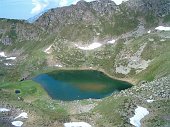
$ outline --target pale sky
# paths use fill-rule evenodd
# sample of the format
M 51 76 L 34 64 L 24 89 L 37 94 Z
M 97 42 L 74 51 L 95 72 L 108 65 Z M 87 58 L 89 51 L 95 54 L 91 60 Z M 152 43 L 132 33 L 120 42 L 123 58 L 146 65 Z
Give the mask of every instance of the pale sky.
M 48 9 L 53 8 L 59 7 L 66 6 L 73 4 L 75 4 L 80 0 L 0 0 L 0 18 L 20 19 L 27 19 L 36 15 L 43 11 Z M 124 0 L 113 0 L 111 1 L 115 1 L 116 4 L 120 4 L 122 1 L 126 1 Z M 88 2 L 95 0 L 84 0 Z

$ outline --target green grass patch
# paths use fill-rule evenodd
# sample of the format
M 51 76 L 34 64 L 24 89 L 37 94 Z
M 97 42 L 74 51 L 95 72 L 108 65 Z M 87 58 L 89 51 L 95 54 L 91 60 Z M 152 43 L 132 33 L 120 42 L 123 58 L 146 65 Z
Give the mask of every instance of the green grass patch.
M 15 94 L 15 90 L 21 90 L 19 91 L 22 93 L 18 94 L 18 96 L 25 97 L 32 96 L 36 97 L 40 97 L 45 94 L 46 95 L 47 95 L 43 88 L 38 84 L 35 82 L 31 80 L 27 80 L 27 81 L 12 83 L 6 83 L 0 84 L 0 88 L 3 89 L 9 90 L 12 94 Z
M 148 28 L 152 27 L 157 26 L 159 22 L 159 19 L 152 13 L 154 12 L 151 12 L 147 14 L 144 18 L 146 23 L 145 25 L 147 28 L 150 27 Z
M 69 119 L 69 117 L 67 111 L 61 106 L 55 102 L 51 101 L 44 100 L 40 99 L 37 100 L 33 102 L 33 106 L 40 109 L 41 111 L 42 112 L 46 114 L 49 118 L 49 119 L 53 121 L 54 120 L 62 120 L 64 121 Z
M 169 23 L 170 21 L 170 14 L 166 15 L 163 19 L 164 24 L 165 23 Z
M 170 106 L 170 100 L 160 100 L 158 101 L 157 101 L 153 103 L 150 104 L 149 107 L 152 111 L 153 112 L 148 119 L 144 121 L 145 125 L 145 126 L 150 127 L 166 127 L 170 126 L 170 121 L 168 120 L 170 116 L 169 113 L 170 113 L 170 109 L 169 104 Z
M 124 33 L 128 32 L 136 28 L 137 28 L 139 22 L 138 21 L 134 16 L 133 18 L 128 16 L 129 15 L 123 14 L 117 14 L 119 15 L 115 15 L 114 19 L 115 19 L 114 29 L 113 27 L 114 32 L 116 35 L 120 35 Z
M 124 121 L 123 122 L 123 118 L 119 112 L 123 107 L 124 102 L 127 98 L 128 97 L 124 97 L 113 99 L 112 97 L 108 97 L 110 98 L 103 99 L 103 101 L 99 103 L 97 107 L 93 110 L 96 112 L 100 114 L 101 116 L 102 114 L 102 118 L 101 118 L 97 121 L 97 125 L 100 126 L 111 126 L 115 127 L 121 125 L 123 125 Z

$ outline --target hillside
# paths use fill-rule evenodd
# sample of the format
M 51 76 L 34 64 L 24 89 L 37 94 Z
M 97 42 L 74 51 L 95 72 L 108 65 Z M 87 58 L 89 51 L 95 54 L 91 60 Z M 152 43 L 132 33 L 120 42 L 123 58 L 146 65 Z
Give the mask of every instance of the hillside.
M 75 5 L 57 8 L 49 10 L 32 23 L 22 20 L 0 19 L 0 90 L 2 94 L 0 101 L 0 106 L 9 105 L 14 111 L 23 109 L 30 112 L 31 119 L 35 117 L 38 122 L 34 126 L 62 126 L 62 122 L 68 122 L 74 120 L 83 120 L 97 127 L 104 126 L 108 127 L 119 126 L 130 126 L 129 119 L 134 113 L 134 108 L 138 105 L 142 105 L 148 108 L 152 112 L 156 111 L 143 121 L 143 126 L 160 126 L 165 127 L 170 125 L 169 117 L 170 113 L 169 104 L 169 94 L 170 57 L 170 0 L 129 0 L 117 6 L 112 0 L 101 0 L 90 2 L 86 2 L 82 0 Z M 127 92 L 119 93 L 100 100 L 82 100 L 79 102 L 62 102 L 50 99 L 44 90 L 37 84 L 30 79 L 39 74 L 62 69 L 92 69 L 101 71 L 116 79 L 127 81 L 135 85 Z M 87 112 L 79 112 L 79 109 L 74 108 L 77 104 L 80 107 L 92 106 L 93 108 Z M 9 126 L 8 122 L 2 119 L 6 115 L 0 113 L 0 125 Z M 19 97 L 24 98 L 17 103 L 18 95 L 11 91 L 19 89 L 23 92 Z M 27 120 L 25 126 L 33 126 L 35 121 Z M 153 103 L 145 103 L 148 98 L 156 100 Z M 153 84 L 160 84 L 162 88 L 158 89 Z M 47 113 L 47 118 L 42 117 L 43 113 Z M 107 114 L 111 112 L 111 116 L 118 116 L 117 118 L 111 117 Z M 49 106 L 58 107 L 55 111 Z M 150 92 L 146 92 L 150 86 Z M 117 112 L 112 110 L 117 108 Z M 144 97 L 147 93 L 148 97 Z M 111 107 L 106 109 L 103 107 Z

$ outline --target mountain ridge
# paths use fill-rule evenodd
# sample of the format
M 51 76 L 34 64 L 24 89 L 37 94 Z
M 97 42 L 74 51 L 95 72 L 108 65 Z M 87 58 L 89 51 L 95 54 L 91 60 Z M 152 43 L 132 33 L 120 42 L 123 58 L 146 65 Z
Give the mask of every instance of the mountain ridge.
M 10 53 L 12 51 L 19 51 L 22 57 L 30 56 L 31 52 L 30 53 L 31 48 L 37 55 L 37 51 L 41 52 L 46 47 L 50 46 L 53 53 L 53 55 L 45 57 L 41 60 L 42 64 L 52 65 L 56 63 L 56 59 L 61 62 L 62 60 L 67 66 L 68 64 L 66 58 L 55 53 L 63 54 L 56 47 L 63 48 L 70 49 L 70 52 L 77 53 L 72 49 L 75 49 L 75 45 L 80 46 L 86 44 L 90 44 L 94 42 L 98 42 L 104 44 L 108 42 L 106 41 L 116 40 L 116 42 L 121 42 L 120 45 L 124 45 L 125 42 L 144 35 L 151 29 L 154 33 L 153 29 L 159 25 L 164 25 L 169 24 L 169 17 L 168 19 L 170 9 L 166 7 L 170 5 L 168 0 L 158 0 L 154 2 L 151 0 L 144 1 L 142 0 L 131 0 L 124 2 L 120 5 L 116 5 L 113 1 L 109 0 L 105 1 L 99 0 L 101 1 L 95 1 L 89 2 L 81 1 L 74 5 L 53 9 L 46 12 L 37 20 L 33 23 L 27 23 L 24 21 L 4 19 L 0 19 L 0 49 Z M 139 12 L 145 8 L 156 9 L 159 11 L 154 11 L 154 13 L 146 13 Z M 112 61 L 114 64 L 109 63 L 109 67 L 110 66 L 115 69 L 116 67 L 115 62 L 116 54 L 112 54 L 113 59 Z M 77 66 L 82 66 L 84 61 L 82 57 L 82 60 L 79 60 L 81 64 Z M 81 51 L 76 51 L 81 55 L 86 55 Z M 161 12 L 162 16 L 163 17 L 159 17 L 157 12 Z M 131 9 L 130 5 L 134 5 L 135 7 Z M 168 21 L 164 22 L 164 17 Z M 25 62 L 23 66 L 28 66 Z M 69 46 L 66 48 L 64 43 Z M 110 52 L 115 52 L 110 49 L 109 53 Z M 94 62 L 96 65 L 98 63 Z M 119 51 L 120 49 L 115 50 Z M 143 8 L 141 6 L 142 3 Z M 108 52 L 106 48 L 106 52 Z M 42 53 L 39 54 L 43 55 Z M 136 9 L 136 11 L 133 10 Z M 110 72 L 113 73 L 113 71 Z
M 42 31 L 50 33 L 56 33 L 61 34 L 59 33 L 65 32 L 65 28 L 67 31 L 67 27 L 77 27 L 73 25 L 82 24 L 79 26 L 84 27 L 89 26 L 91 25 L 96 27 L 100 27 L 99 31 L 99 28 L 95 28 L 95 31 L 99 32 L 101 30 L 102 30 L 108 34 L 118 35 L 129 31 L 135 28 L 139 25 L 139 21 L 138 20 L 142 17 L 146 25 L 153 27 L 153 25 L 158 24 L 158 20 L 160 20 L 154 17 L 159 16 L 163 16 L 161 17 L 168 15 L 170 11 L 169 6 L 169 1 L 167 0 L 162 0 L 164 1 L 156 0 L 158 1 L 154 2 L 151 0 L 144 1 L 142 0 L 131 0 L 124 2 L 120 5 L 116 5 L 113 1 L 109 0 L 107 1 L 101 1 L 83 2 L 79 2 L 75 5 L 53 9 L 51 9 L 38 18 L 33 24 L 37 27 L 39 27 Z M 121 28 L 120 24 L 116 24 L 114 27 L 115 22 L 113 18 L 117 16 L 118 20 L 121 20 L 121 18 L 125 18 L 130 21 L 126 21 L 128 22 L 132 21 L 132 28 L 127 28 L 124 32 L 120 30 L 117 31 L 116 25 L 119 25 Z M 128 25 L 122 22 L 122 23 L 124 28 Z M 153 20 L 155 19 L 152 24 L 152 19 L 146 19 L 150 17 L 154 19 Z M 149 9 L 152 10 L 156 9 L 157 11 L 150 12 Z M 116 29 L 117 32 L 114 33 L 113 29 Z M 142 12 L 145 14 L 140 15 L 138 14 Z M 113 30 L 110 31 L 106 29 L 108 29 L 108 28 Z M 149 12 L 147 13 L 144 11 L 142 10 L 145 10 Z M 11 40 L 9 37 L 8 39 L 4 39 L 7 40 Z M 64 34 L 60 35 L 62 37 L 63 35 Z M 67 34 L 71 34 L 73 33 L 69 33 Z

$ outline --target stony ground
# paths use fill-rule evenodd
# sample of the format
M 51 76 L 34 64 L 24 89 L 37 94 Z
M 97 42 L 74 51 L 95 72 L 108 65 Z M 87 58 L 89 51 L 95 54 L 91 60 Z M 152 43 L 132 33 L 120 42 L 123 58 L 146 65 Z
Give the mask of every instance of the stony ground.
M 151 82 L 142 82 L 137 86 L 135 86 L 129 89 L 122 91 L 118 94 L 117 95 L 113 95 L 114 98 L 117 98 L 125 96 L 132 99 L 129 102 L 125 103 L 124 104 L 124 108 L 125 108 L 122 113 L 122 115 L 128 119 L 127 121 L 129 122 L 129 118 L 133 116 L 134 114 L 134 110 L 137 106 L 142 106 L 148 109 L 150 113 L 147 117 L 144 118 L 143 126 L 147 126 L 145 127 L 152 126 L 163 127 L 167 125 L 169 126 L 170 124 L 169 115 L 170 117 L 170 110 L 169 106 L 170 96 L 170 75 L 168 75 L 168 76 L 160 78 Z M 156 120 L 155 124 L 152 123 L 154 122 L 150 119 L 152 119 Z
M 169 76 L 163 77 L 159 79 L 155 80 L 151 82 L 147 82 L 143 81 L 144 82 L 139 83 L 139 85 L 135 86 L 130 89 L 125 90 L 120 92 L 117 96 L 132 96 L 144 101 L 149 100 L 153 100 L 157 101 L 155 100 L 165 99 L 169 99 L 170 97 L 170 74 Z
M 55 103 L 59 106 L 59 105 L 67 110 L 69 114 L 69 118 L 63 121 L 63 119 L 57 120 L 54 119 L 50 121 L 46 121 L 47 119 L 39 114 L 40 110 L 35 109 L 33 101 L 31 106 L 29 106 L 24 110 L 24 107 L 21 108 L 3 101 L 0 102 L 0 107 L 12 109 L 10 112 L 0 113 L 0 124 L 6 127 L 11 127 L 11 122 L 16 115 L 25 110 L 28 114 L 29 118 L 25 121 L 23 126 L 35 125 L 38 126 L 60 126 L 62 127 L 64 122 L 74 121 L 83 121 L 91 124 L 96 127 L 102 127 L 102 126 L 106 127 L 121 126 L 119 127 L 127 126 L 125 127 L 132 126 L 129 119 L 134 115 L 134 111 L 137 106 L 141 106 L 146 108 L 149 110 L 150 114 L 143 119 L 142 120 L 142 126 L 150 127 L 154 125 L 156 127 L 164 127 L 165 125 L 169 125 L 170 121 L 169 119 L 170 113 L 169 105 L 170 103 L 170 75 L 157 79 L 151 82 L 146 82 L 144 81 L 135 86 L 131 88 L 112 95 L 101 100 L 91 100 L 91 99 L 79 101 L 69 102 L 65 102 L 59 101 L 57 102 L 49 100 L 50 106 L 52 103 L 53 107 Z M 153 102 L 149 104 L 148 100 L 153 100 Z M 116 123 L 117 120 L 121 124 Z M 46 105 L 45 103 L 44 108 L 46 107 L 47 103 Z M 20 100 L 19 103 L 23 103 Z M 118 116 L 118 119 L 114 118 Z M 31 107 L 33 108 L 32 111 Z M 110 113 L 110 115 L 107 114 Z M 33 121 L 33 123 L 30 122 Z

